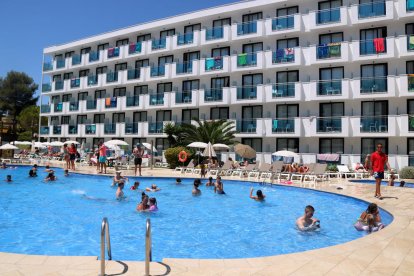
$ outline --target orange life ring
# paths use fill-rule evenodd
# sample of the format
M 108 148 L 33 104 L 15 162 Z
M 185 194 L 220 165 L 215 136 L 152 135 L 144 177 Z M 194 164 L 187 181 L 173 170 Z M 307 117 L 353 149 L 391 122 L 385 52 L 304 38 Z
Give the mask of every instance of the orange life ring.
M 178 155 L 178 160 L 183 163 L 187 160 L 188 156 L 187 152 L 185 151 L 181 151 Z

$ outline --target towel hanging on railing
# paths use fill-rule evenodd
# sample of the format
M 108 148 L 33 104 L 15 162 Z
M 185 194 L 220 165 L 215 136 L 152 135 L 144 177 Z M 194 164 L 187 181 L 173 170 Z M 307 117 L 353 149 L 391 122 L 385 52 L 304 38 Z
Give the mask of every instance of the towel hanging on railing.
M 375 38 L 373 41 L 376 53 L 381 53 L 385 52 L 385 42 L 384 38 Z

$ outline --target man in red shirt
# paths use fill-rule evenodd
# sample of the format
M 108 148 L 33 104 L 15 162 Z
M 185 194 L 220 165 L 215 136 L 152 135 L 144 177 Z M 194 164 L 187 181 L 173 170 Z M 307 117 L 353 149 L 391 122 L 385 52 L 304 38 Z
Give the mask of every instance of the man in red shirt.
M 380 142 L 377 146 L 377 150 L 373 153 L 371 155 L 371 175 L 373 175 L 375 179 L 376 183 L 376 187 L 375 196 L 377 198 L 382 199 L 381 193 L 380 191 L 380 187 L 382 179 L 384 179 L 384 168 L 386 164 L 389 171 L 390 170 L 390 166 L 388 162 L 388 156 L 384 153 L 382 152 L 383 146 Z

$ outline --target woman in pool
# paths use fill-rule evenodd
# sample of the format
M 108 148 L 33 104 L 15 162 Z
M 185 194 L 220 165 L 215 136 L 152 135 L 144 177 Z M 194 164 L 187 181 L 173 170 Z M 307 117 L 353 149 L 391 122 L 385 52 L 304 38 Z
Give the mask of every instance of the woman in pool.
M 221 176 L 217 176 L 215 185 L 214 192 L 218 194 L 225 194 L 224 190 L 224 186 L 221 180 Z
M 124 198 L 124 194 L 123 190 L 124 186 L 124 182 L 122 182 L 118 184 L 118 187 L 116 193 L 116 199 L 119 200 L 123 199 Z
M 143 191 L 142 195 L 142 199 L 141 201 L 137 206 L 136 210 L 141 212 L 147 210 L 149 207 L 148 203 L 149 199 L 148 195 L 146 195 Z
M 37 177 L 37 164 L 34 164 L 30 171 L 29 172 L 29 177 Z
M 206 184 L 207 187 L 212 186 L 214 186 L 213 178 L 210 176 L 207 183 Z
M 53 170 L 49 168 L 51 167 L 48 165 L 46 165 L 45 170 L 45 172 L 49 172 L 47 173 L 52 172 L 53 172 Z
M 315 210 L 313 206 L 309 205 L 305 207 L 305 214 L 297 219 L 296 224 L 300 231 L 312 231 L 317 229 L 320 228 L 320 221 L 317 219 L 313 217 Z
M 253 193 L 254 189 L 253 186 L 250 190 L 250 198 L 255 200 L 258 201 L 264 201 L 266 196 L 265 196 L 261 190 L 257 190 L 256 195 L 257 196 L 253 196 Z
M 193 187 L 192 194 L 195 195 L 201 195 L 201 189 L 200 191 L 199 186 L 201 183 L 200 179 L 195 179 L 194 182 L 194 189 Z
M 147 209 L 151 212 L 155 212 L 158 211 L 157 203 L 156 198 L 150 198 L 149 201 L 149 209 Z
M 146 190 L 146 191 L 151 192 L 155 192 L 160 191 L 160 190 L 159 186 L 158 188 L 156 184 L 152 184 L 151 187 L 147 187 Z
M 57 180 L 57 178 L 54 174 L 54 171 L 52 170 L 50 170 L 48 176 L 43 180 L 48 181 L 53 181 Z
M 378 206 L 374 203 L 370 203 L 366 211 L 363 212 L 358 220 L 354 225 L 355 228 L 359 231 L 363 231 L 374 232 L 380 230 L 386 226 L 382 224 L 381 219 L 381 215 L 380 217 Z
M 138 191 L 139 189 L 140 182 L 136 181 L 135 181 L 133 186 L 130 187 L 130 190 L 133 190 Z
M 126 177 L 121 176 L 121 171 L 116 171 L 115 175 L 113 179 L 113 183 L 112 186 L 115 186 L 120 184 L 121 183 L 125 184 L 125 180 L 126 181 L 129 179 Z

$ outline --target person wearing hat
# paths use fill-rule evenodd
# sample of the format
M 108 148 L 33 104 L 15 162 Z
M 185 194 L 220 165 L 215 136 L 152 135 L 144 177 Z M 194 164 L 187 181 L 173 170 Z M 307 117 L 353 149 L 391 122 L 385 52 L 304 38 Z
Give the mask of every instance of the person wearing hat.
M 125 184 L 125 181 L 128 181 L 128 178 L 126 177 L 121 176 L 121 171 L 117 171 L 116 170 L 115 175 L 113 179 L 113 183 L 112 186 L 120 185 L 121 184 Z
M 139 143 L 138 143 L 133 151 L 134 158 L 135 172 L 135 176 L 137 176 L 137 168 L 139 171 L 139 176 L 142 176 L 141 171 L 142 159 L 144 152 L 144 151 L 141 147 Z

